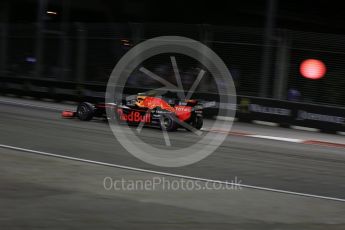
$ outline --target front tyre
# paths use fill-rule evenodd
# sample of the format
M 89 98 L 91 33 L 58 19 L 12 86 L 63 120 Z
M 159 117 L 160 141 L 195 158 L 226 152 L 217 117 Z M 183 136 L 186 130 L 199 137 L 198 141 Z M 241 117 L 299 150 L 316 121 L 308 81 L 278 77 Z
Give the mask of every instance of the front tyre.
M 91 103 L 85 102 L 83 102 L 79 104 L 77 108 L 77 116 L 80 120 L 85 121 L 89 121 L 93 118 L 94 114 L 94 107 Z

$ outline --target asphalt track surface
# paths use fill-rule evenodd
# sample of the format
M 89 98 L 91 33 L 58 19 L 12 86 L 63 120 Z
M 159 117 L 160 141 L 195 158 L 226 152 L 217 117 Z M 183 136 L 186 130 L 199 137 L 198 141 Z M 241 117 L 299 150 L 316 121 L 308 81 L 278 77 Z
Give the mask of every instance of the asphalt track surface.
M 212 155 L 197 163 L 188 166 L 176 168 L 163 168 L 144 163 L 131 155 L 117 142 L 105 121 L 82 122 L 78 120 L 62 119 L 59 112 L 53 110 L 0 103 L 0 121 L 1 139 L 0 144 L 12 146 L 97 161 L 183 175 L 225 181 L 232 181 L 236 176 L 243 184 L 302 193 L 345 199 L 345 154 L 344 149 L 291 143 L 279 141 L 229 135 L 225 141 Z M 179 146 L 185 146 L 194 141 L 197 137 L 191 133 L 182 130 L 169 134 L 171 140 Z M 146 129 L 143 133 L 143 139 L 148 143 L 165 148 L 164 142 L 161 131 L 157 129 Z M 275 128 L 271 128 L 273 136 Z

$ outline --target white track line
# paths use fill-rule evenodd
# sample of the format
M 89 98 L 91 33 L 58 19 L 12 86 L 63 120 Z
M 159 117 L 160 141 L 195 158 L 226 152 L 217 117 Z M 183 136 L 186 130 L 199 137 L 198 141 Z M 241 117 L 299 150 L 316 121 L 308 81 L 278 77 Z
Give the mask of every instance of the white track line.
M 191 180 L 195 180 L 205 182 L 217 183 L 222 184 L 236 186 L 240 186 L 244 188 L 255 189 L 265 191 L 280 193 L 284 194 L 301 196 L 305 197 L 321 199 L 334 201 L 345 202 L 345 199 L 330 197 L 316 195 L 296 192 L 287 191 L 283 190 L 261 187 L 234 183 L 223 181 L 209 179 L 189 176 L 182 175 L 164 172 L 157 171 L 138 168 L 120 165 L 102 162 L 73 157 L 61 155 L 40 151 L 39 151 L 12 146 L 0 144 L 0 148 L 15 150 L 25 152 L 58 158 L 71 160 L 88 163 L 105 166 L 123 169 L 135 171 L 160 175 L 166 176 L 175 177 Z
M 290 138 L 281 137 L 273 136 L 260 135 L 256 135 L 252 134 L 254 135 L 247 135 L 245 136 L 259 138 L 264 139 L 275 140 L 288 142 L 303 143 L 304 140 L 300 139 Z

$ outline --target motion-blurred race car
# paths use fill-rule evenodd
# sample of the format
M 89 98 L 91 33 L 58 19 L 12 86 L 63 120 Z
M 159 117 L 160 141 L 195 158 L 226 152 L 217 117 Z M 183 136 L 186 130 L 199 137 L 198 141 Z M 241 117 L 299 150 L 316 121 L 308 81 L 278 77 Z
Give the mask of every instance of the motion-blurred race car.
M 123 101 L 120 103 L 113 103 L 109 104 L 105 103 L 92 104 L 87 102 L 83 102 L 79 104 L 76 111 L 62 111 L 62 117 L 67 118 L 72 118 L 76 117 L 83 121 L 89 121 L 96 117 L 108 119 L 116 119 L 121 123 L 131 125 L 136 125 L 143 124 L 144 126 L 159 127 L 168 131 L 174 131 L 180 127 L 186 128 L 188 130 L 197 129 L 201 129 L 203 125 L 202 107 L 196 100 L 174 101 L 173 103 L 169 103 L 162 98 L 158 97 L 141 95 L 139 94 L 134 100 L 128 101 Z M 107 117 L 106 108 L 114 109 L 115 117 L 111 118 Z

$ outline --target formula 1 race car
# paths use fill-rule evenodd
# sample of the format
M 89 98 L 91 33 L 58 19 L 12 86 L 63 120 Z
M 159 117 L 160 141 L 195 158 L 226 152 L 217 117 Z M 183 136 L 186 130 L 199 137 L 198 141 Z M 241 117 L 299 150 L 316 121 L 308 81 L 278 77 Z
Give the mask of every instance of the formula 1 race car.
M 175 101 L 169 103 L 165 100 L 163 98 L 138 94 L 134 100 L 128 101 L 121 101 L 121 103 L 113 103 L 109 104 L 105 103 L 92 104 L 87 102 L 83 102 L 79 104 L 76 111 L 62 111 L 62 117 L 67 118 L 72 118 L 76 117 L 83 121 L 90 121 L 95 117 L 109 119 L 116 119 L 121 123 L 131 125 L 138 125 L 142 123 L 144 126 L 159 127 L 168 131 L 174 131 L 180 127 L 184 127 L 188 130 L 196 129 L 201 130 L 203 123 L 202 106 L 195 100 Z M 107 117 L 106 108 L 114 109 L 115 117 L 111 118 Z

